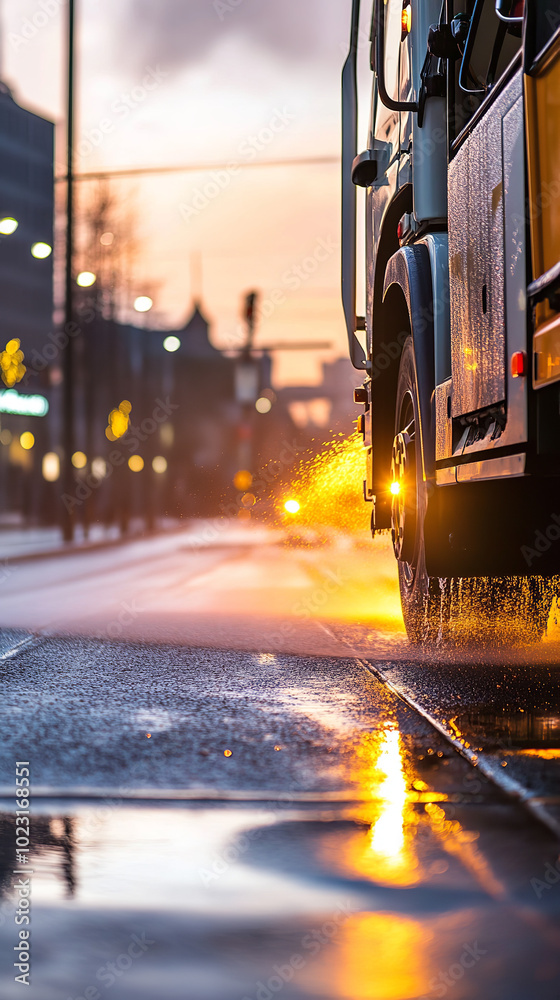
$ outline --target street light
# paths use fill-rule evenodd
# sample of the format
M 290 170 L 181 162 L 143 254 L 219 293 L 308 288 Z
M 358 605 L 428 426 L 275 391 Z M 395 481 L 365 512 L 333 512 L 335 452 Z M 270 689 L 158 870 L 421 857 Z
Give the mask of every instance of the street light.
M 11 235 L 17 230 L 18 226 L 18 221 L 11 217 L 5 217 L 0 220 L 0 235 Z
M 52 251 L 52 247 L 48 244 L 44 242 L 39 241 L 34 243 L 31 248 L 31 253 L 34 258 L 39 259 L 46 259 L 51 256 Z
M 73 307 L 74 284 L 73 279 L 74 218 L 74 92 L 75 58 L 75 0 L 68 0 L 68 10 L 67 33 L 68 45 L 67 134 L 66 138 L 67 168 L 66 231 L 65 264 L 65 323 L 67 331 L 72 328 L 74 318 Z M 69 336 L 63 352 L 63 385 L 64 389 L 63 406 L 63 482 L 64 492 L 71 495 L 74 487 L 73 467 L 71 461 L 71 457 L 75 450 L 74 443 L 74 359 L 73 354 L 74 338 Z M 72 512 L 65 504 L 62 516 L 63 539 L 71 543 L 74 537 L 74 521 Z
M 28 431 L 24 431 L 20 436 L 20 443 L 21 447 L 25 450 L 30 450 L 34 447 L 35 443 L 35 438 L 33 434 Z
M 179 338 L 175 336 L 171 335 L 165 338 L 163 342 L 163 346 L 166 351 L 170 353 L 176 352 L 181 346 L 181 342 Z
M 153 301 L 150 297 L 145 295 L 141 295 L 136 298 L 133 305 L 136 312 L 143 313 L 147 313 L 152 309 L 153 305 Z
M 92 272 L 88 271 L 84 271 L 79 273 L 76 279 L 76 283 L 81 287 L 85 288 L 93 286 L 97 280 L 97 276 Z

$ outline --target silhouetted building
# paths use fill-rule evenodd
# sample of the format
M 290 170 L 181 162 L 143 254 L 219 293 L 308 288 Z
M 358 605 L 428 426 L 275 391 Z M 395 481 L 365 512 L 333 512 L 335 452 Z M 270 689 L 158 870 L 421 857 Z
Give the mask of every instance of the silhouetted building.
M 0 220 L 7 217 L 17 220 L 18 228 L 10 235 L 0 235 L 0 339 L 2 348 L 9 339 L 19 338 L 26 357 L 32 349 L 40 350 L 45 343 L 52 326 L 53 298 L 53 271 L 52 264 L 54 193 L 53 165 L 54 161 L 54 124 L 18 105 L 6 85 L 0 82 Z M 31 249 L 36 243 L 52 249 L 48 256 L 38 259 L 32 256 Z
M 53 299 L 54 124 L 18 105 L 6 85 L 0 81 L 0 293 L 0 352 L 10 340 L 19 339 L 29 368 L 31 357 L 43 358 L 43 369 L 33 380 L 27 379 L 14 388 L 20 398 L 3 398 L 0 409 L 0 516 L 13 511 L 36 520 L 41 516 L 43 483 L 40 456 L 50 452 L 53 440 L 51 416 L 46 417 L 52 395 L 46 373 L 47 363 L 60 351 L 52 344 Z M 26 449 L 21 442 L 29 443 L 33 435 L 34 446 Z M 7 388 L 0 381 L 0 390 Z

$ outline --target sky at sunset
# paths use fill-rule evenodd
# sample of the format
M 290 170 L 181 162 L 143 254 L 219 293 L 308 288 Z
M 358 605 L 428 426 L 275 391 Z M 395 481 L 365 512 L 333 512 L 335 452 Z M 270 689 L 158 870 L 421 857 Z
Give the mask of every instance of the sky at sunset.
M 135 211 L 141 250 L 136 271 L 136 288 L 154 291 L 154 319 L 162 326 L 182 324 L 192 300 L 193 255 L 200 255 L 204 307 L 212 321 L 216 346 L 233 347 L 238 343 L 241 294 L 254 287 L 261 291 L 266 314 L 260 323 L 256 342 L 326 339 L 336 345 L 333 353 L 280 354 L 276 363 L 277 380 L 303 382 L 317 379 L 320 359 L 346 353 L 339 289 L 339 163 L 284 167 L 258 167 L 265 160 L 338 155 L 340 143 L 340 73 L 348 41 L 350 0 L 156 0 L 78 0 L 79 110 L 76 143 L 78 171 L 195 163 L 229 165 L 214 176 L 208 171 L 113 181 L 119 199 L 129 200 Z M 19 102 L 61 122 L 64 116 L 66 3 L 56 0 L 3 0 L 3 74 Z M 64 147 L 59 145 L 57 171 L 64 171 Z

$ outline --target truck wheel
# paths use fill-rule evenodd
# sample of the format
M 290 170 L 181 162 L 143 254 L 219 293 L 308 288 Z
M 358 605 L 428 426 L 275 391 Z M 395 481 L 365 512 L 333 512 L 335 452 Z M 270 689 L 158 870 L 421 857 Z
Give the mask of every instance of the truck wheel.
M 439 640 L 443 633 L 443 589 L 438 578 L 430 578 L 425 570 L 424 519 L 426 514 L 428 485 L 423 480 L 419 443 L 417 437 L 419 425 L 417 383 L 412 338 L 408 337 L 403 348 L 397 386 L 395 433 L 392 458 L 392 484 L 398 484 L 398 492 L 393 493 L 391 518 L 393 547 L 398 563 L 399 586 L 404 623 L 409 641 L 416 643 Z
M 398 484 L 398 491 L 393 494 L 391 518 L 393 547 L 398 563 L 399 586 L 404 623 L 409 640 L 414 643 L 450 641 L 454 643 L 490 642 L 494 645 L 539 641 L 545 633 L 553 600 L 559 593 L 560 577 L 489 577 L 441 579 L 427 576 L 425 559 L 424 526 L 429 486 L 423 479 L 418 438 L 418 395 L 412 338 L 408 337 L 403 349 L 397 387 L 395 434 L 392 457 L 392 484 Z

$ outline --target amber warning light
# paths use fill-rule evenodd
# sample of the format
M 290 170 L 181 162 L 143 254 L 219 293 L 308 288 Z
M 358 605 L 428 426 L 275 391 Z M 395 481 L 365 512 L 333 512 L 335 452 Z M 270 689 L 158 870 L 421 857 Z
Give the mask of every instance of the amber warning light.
M 402 33 L 403 42 L 411 30 L 411 23 L 412 17 L 410 4 L 406 4 L 403 9 L 401 17 Z

